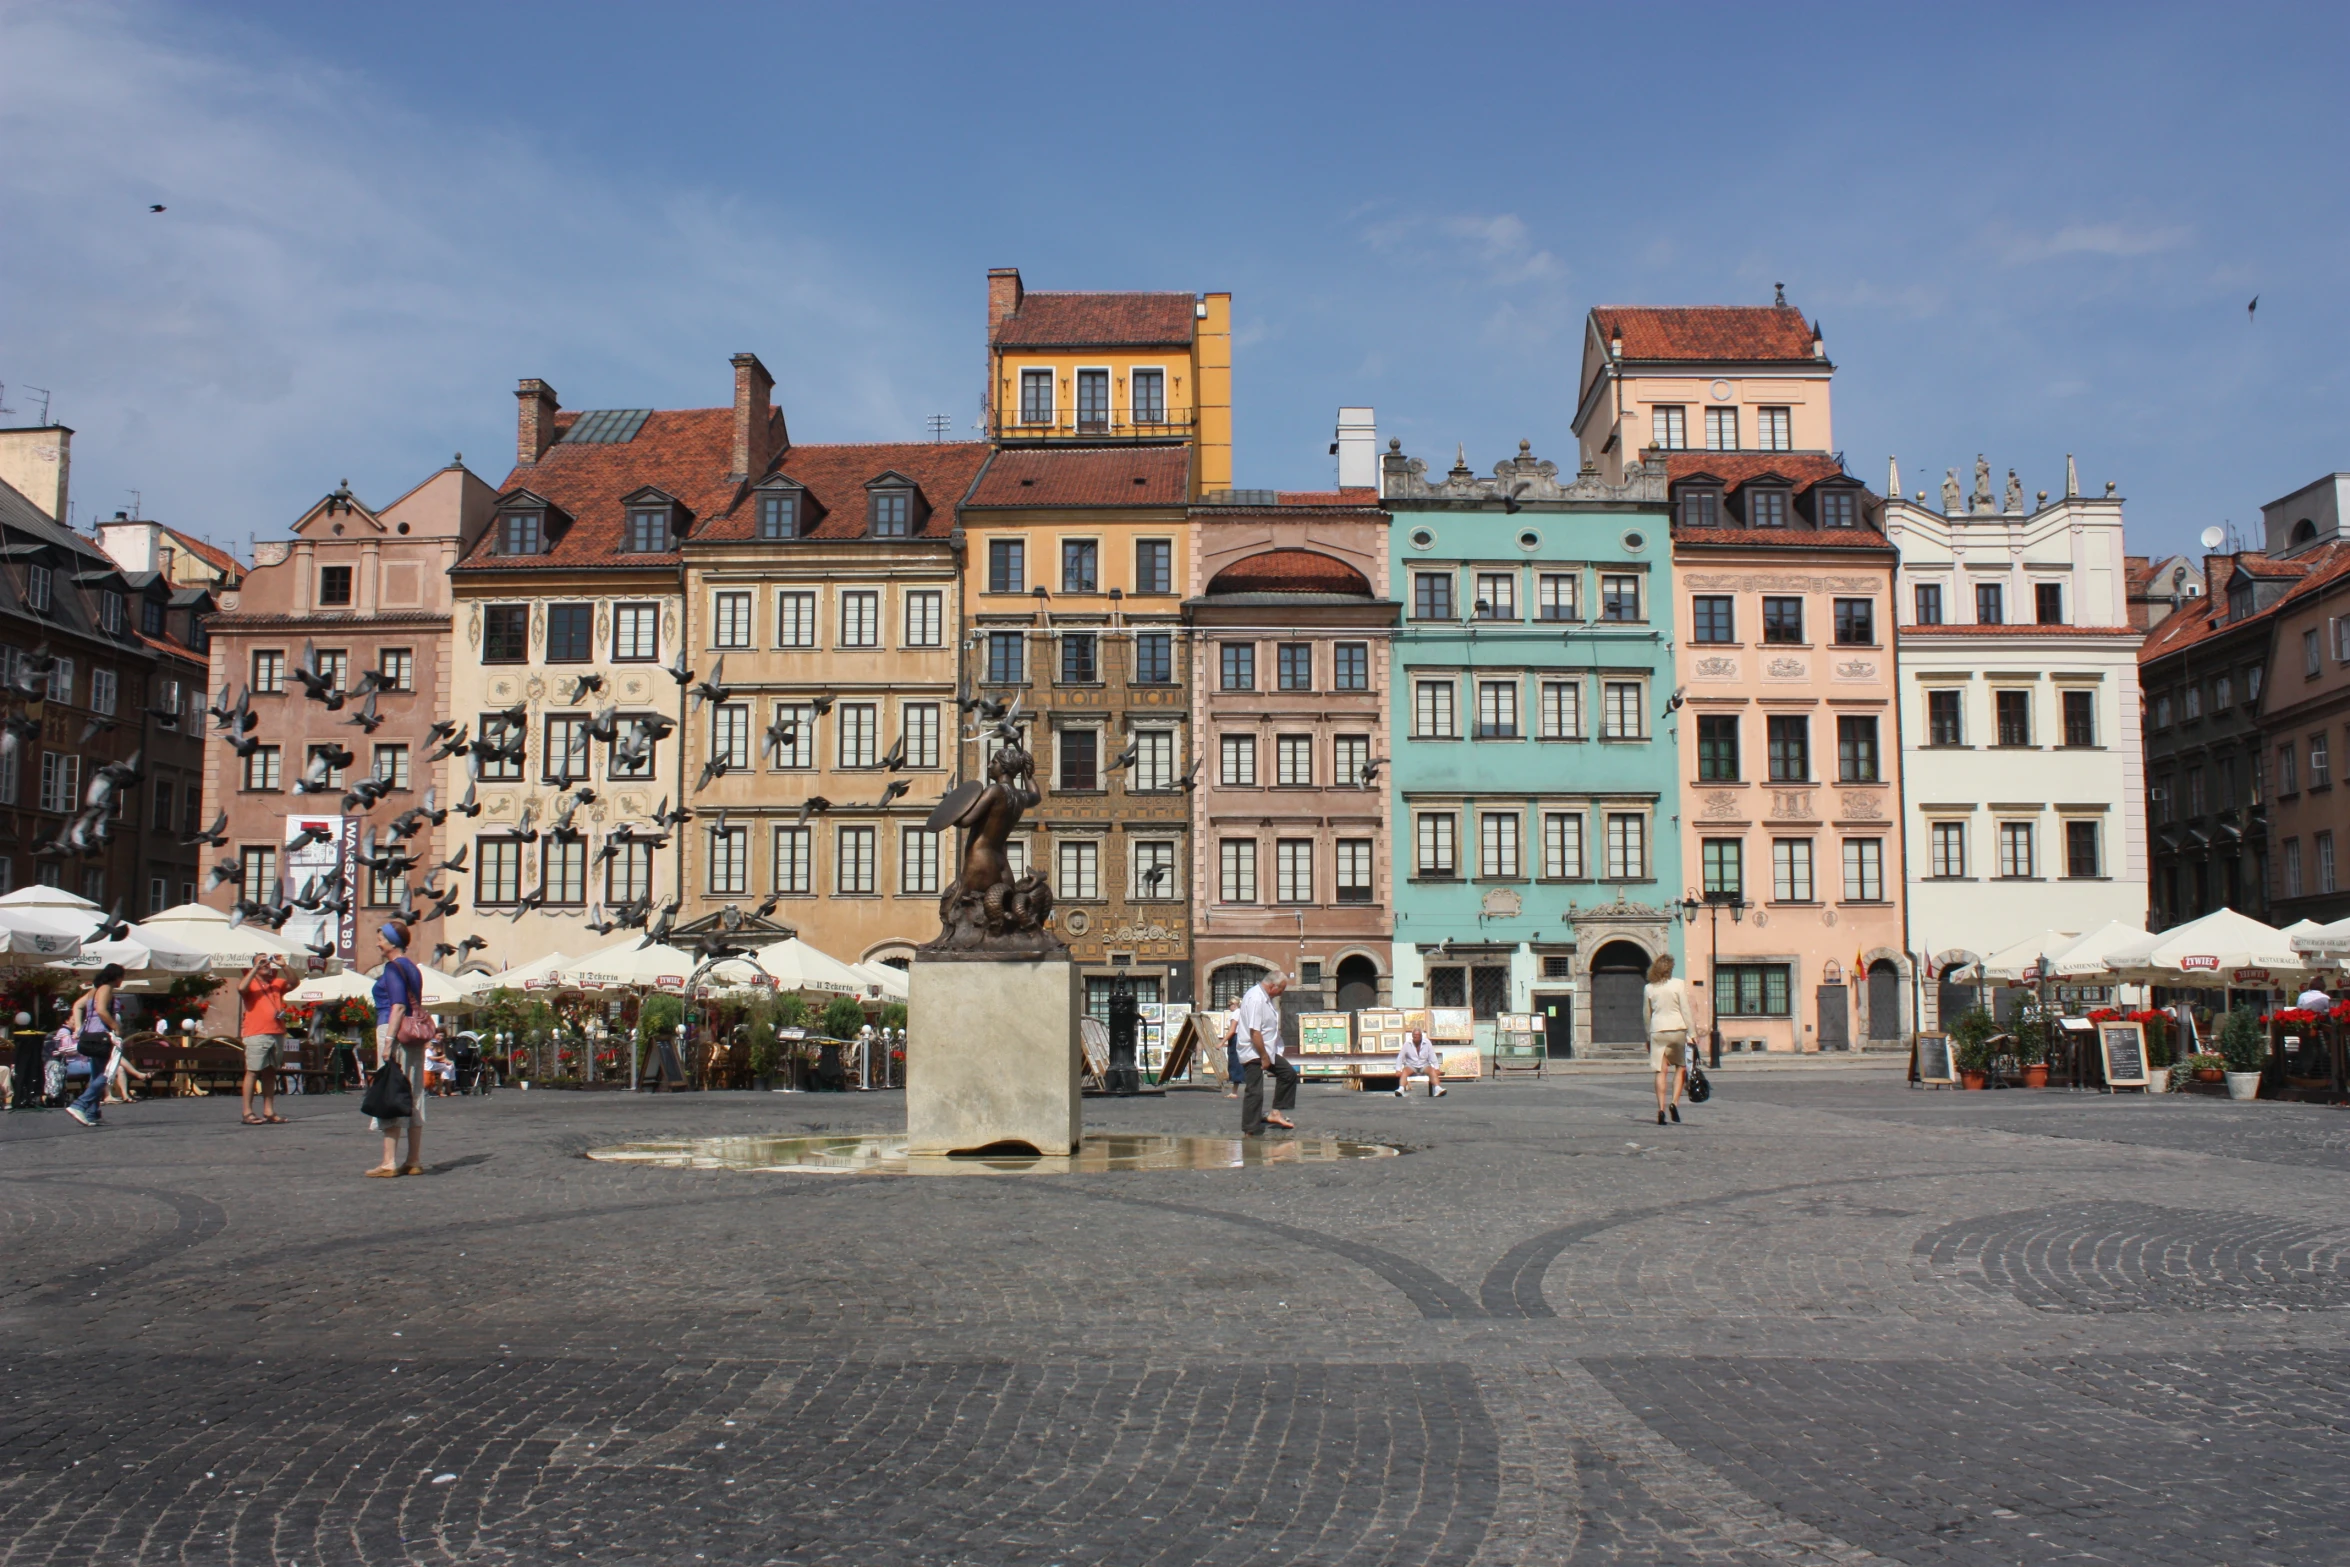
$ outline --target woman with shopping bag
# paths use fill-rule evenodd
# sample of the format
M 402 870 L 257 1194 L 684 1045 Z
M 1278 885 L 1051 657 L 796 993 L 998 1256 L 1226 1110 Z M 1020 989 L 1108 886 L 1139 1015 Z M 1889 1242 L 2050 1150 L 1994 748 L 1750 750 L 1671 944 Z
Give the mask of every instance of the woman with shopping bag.
M 420 1153 L 427 1108 L 422 1092 L 427 1047 L 439 1036 L 437 1027 L 423 1006 L 423 982 L 420 968 L 405 954 L 411 937 L 407 926 L 394 919 L 379 927 L 377 943 L 383 962 L 373 989 L 377 1012 L 376 1071 L 360 1107 L 384 1138 L 383 1161 L 363 1174 L 374 1179 L 425 1174 Z M 402 1133 L 406 1138 L 406 1160 L 399 1160 Z

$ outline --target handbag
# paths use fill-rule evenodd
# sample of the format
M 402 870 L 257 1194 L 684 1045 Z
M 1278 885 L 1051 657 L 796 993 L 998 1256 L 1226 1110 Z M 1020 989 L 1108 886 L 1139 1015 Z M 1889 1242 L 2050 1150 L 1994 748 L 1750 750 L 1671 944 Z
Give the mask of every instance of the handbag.
M 1703 1103 L 1710 1099 L 1712 1091 L 1710 1081 L 1697 1063 L 1691 1059 L 1686 1069 L 1686 1095 L 1692 1103 Z
M 395 1032 L 395 1039 L 401 1046 L 421 1049 L 440 1039 L 439 1026 L 422 1006 L 421 974 L 411 988 L 403 1017 Z
M 395 1053 L 376 1071 L 361 1101 L 360 1109 L 363 1114 L 379 1121 L 405 1120 L 413 1116 L 415 1107 L 413 1092 L 398 1057 Z

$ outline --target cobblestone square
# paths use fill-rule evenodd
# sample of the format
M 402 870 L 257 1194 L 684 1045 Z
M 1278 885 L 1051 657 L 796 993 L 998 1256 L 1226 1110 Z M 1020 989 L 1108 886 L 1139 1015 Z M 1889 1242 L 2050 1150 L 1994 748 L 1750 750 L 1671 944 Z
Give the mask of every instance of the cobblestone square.
M 425 1178 L 360 1180 L 378 1149 L 348 1096 L 295 1097 L 288 1127 L 241 1127 L 232 1098 L 118 1107 L 95 1133 L 51 1112 L 0 1119 L 7 1371 L 0 1411 L 0 1563 L 270 1564 L 541 1562 L 947 1564 L 2296 1563 L 2347 1560 L 2338 1493 L 2350 1454 L 2349 1115 L 2325 1107 L 2044 1093 L 1921 1093 L 1888 1072 L 1728 1068 L 1683 1125 L 1658 1128 L 1644 1079 L 1607 1075 L 1464 1085 L 1442 1101 L 1306 1089 L 1301 1130 L 1404 1145 L 1407 1157 L 1241 1170 L 956 1179 L 656 1169 L 590 1162 L 586 1149 L 639 1138 L 886 1130 L 903 1114 L 899 1096 L 520 1094 L 433 1104 Z M 1230 1134 L 1239 1111 L 1220 1095 L 1087 1103 L 1094 1130 Z

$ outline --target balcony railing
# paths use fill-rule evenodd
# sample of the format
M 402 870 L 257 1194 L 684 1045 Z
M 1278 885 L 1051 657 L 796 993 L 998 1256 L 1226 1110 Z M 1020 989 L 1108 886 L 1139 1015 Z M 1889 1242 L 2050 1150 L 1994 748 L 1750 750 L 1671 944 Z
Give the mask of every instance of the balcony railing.
M 1167 441 L 1187 438 L 1196 420 L 1190 409 L 1145 410 L 1138 415 L 1131 410 L 1094 411 L 1065 408 L 1049 410 L 1006 410 L 996 420 L 995 439 L 1006 442 L 1070 440 L 1101 441 Z

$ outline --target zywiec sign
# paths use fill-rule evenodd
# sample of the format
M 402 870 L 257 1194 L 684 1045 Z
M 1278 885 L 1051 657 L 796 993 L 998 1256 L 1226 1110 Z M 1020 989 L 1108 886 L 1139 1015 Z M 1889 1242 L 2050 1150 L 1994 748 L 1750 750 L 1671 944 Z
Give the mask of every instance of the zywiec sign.
M 2233 972 L 2233 982 L 2240 984 L 2263 983 L 2269 982 L 2272 978 L 2271 972 L 2264 968 L 2239 968 Z
M 2209 955 L 2188 955 L 2179 960 L 2179 968 L 2183 971 L 2216 971 L 2220 966 L 2218 957 Z

